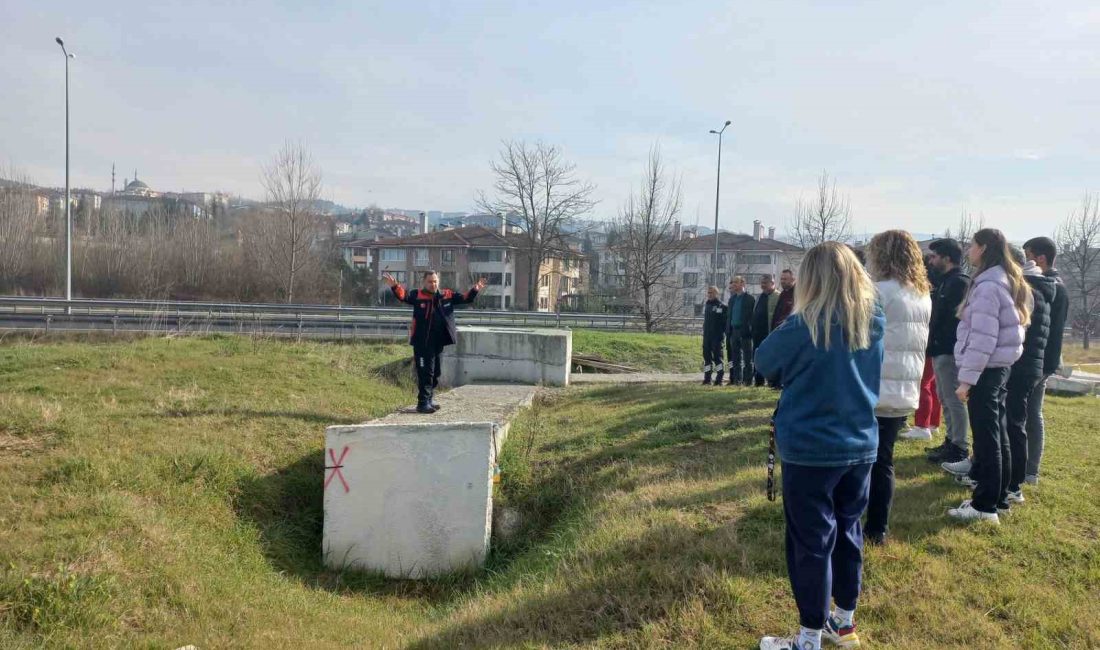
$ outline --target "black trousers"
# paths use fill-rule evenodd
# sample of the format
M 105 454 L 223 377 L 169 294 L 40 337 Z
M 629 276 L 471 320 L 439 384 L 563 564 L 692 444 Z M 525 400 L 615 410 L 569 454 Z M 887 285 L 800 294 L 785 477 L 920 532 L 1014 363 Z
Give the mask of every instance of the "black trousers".
M 973 440 L 973 467 L 970 475 L 979 483 L 973 492 L 972 505 L 976 510 L 994 514 L 998 508 L 1008 508 L 1005 498 L 1011 474 L 1011 451 L 1007 431 L 1006 412 L 1007 382 L 1010 368 L 987 368 L 980 376 L 977 384 L 970 388 L 968 410 Z
M 889 516 L 895 491 L 894 449 L 898 434 L 906 422 L 906 417 L 877 417 L 879 436 L 877 457 L 871 469 L 870 490 L 864 534 L 869 535 L 885 535 L 888 531 Z
M 741 383 L 745 385 L 751 385 L 753 381 L 753 343 L 751 338 L 742 337 L 739 330 L 734 329 L 726 338 L 727 357 L 730 371 L 729 378 L 730 383 Z
M 416 369 L 418 388 L 417 402 L 421 406 L 426 405 L 432 401 L 441 371 L 441 359 L 442 348 L 430 346 L 421 347 L 417 346 L 414 350 L 414 365 Z
M 712 370 L 720 374 L 724 371 L 723 350 L 722 352 L 723 343 L 722 338 L 715 337 L 709 339 L 704 336 L 703 348 L 704 372 L 709 376 Z
M 1007 432 L 1011 458 L 1011 467 L 1008 490 L 1014 492 L 1019 490 L 1024 480 L 1029 459 L 1028 452 L 1028 435 L 1027 428 L 1030 399 L 1035 388 L 1043 379 L 1043 374 L 1014 367 L 1009 376 L 1006 387 L 1007 392 L 1006 405 Z

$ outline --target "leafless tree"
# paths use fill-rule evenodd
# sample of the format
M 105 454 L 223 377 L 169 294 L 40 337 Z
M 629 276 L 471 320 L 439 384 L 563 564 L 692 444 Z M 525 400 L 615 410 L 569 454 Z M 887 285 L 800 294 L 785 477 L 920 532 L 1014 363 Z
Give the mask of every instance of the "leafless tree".
M 563 235 L 566 226 L 591 210 L 595 203 L 592 197 L 595 190 L 594 184 L 577 178 L 574 164 L 564 160 L 559 148 L 539 142 L 532 144 L 525 142 L 505 141 L 497 159 L 489 164 L 495 178 L 492 196 L 480 193 L 477 202 L 480 209 L 505 216 L 511 226 L 517 228 L 521 234 L 520 246 L 528 267 L 528 307 L 533 310 L 537 308 L 537 295 L 540 278 L 539 269 L 553 249 L 564 246 Z
M 37 198 L 31 190 L 28 180 L 15 170 L 9 170 L 2 175 L 12 180 L 0 185 L 0 290 L 8 291 L 14 289 L 29 270 L 33 260 L 36 224 Z
M 1071 302 L 1071 315 L 1073 327 L 1081 332 L 1084 347 L 1089 349 L 1091 337 L 1100 322 L 1100 197 L 1086 193 L 1081 204 L 1059 228 L 1056 234 L 1056 240 L 1059 252 L 1058 257 L 1060 269 L 1065 275 Z
M 682 206 L 682 195 L 680 181 L 672 176 L 665 167 L 659 149 L 655 146 L 651 151 L 643 180 L 639 189 L 626 200 L 614 225 L 616 235 L 612 253 L 625 263 L 625 296 L 635 303 L 644 319 L 647 332 L 652 332 L 678 311 L 679 284 L 675 272 L 676 259 L 686 248 L 689 241 L 680 237 L 680 217 Z
M 320 170 L 316 167 L 308 150 L 303 144 L 287 142 L 263 170 L 261 179 L 270 211 L 257 235 L 277 274 L 286 303 L 294 302 L 296 277 L 313 261 L 310 251 L 324 232 L 324 219 L 317 209 L 317 202 L 321 197 L 322 180 Z
M 851 227 L 850 204 L 848 197 L 838 194 L 835 178 L 831 183 L 827 171 L 823 171 L 818 183 L 817 195 L 811 200 L 804 200 L 800 197 L 796 203 L 794 215 L 788 229 L 791 237 L 801 248 L 808 249 L 825 241 L 846 242 L 851 239 Z

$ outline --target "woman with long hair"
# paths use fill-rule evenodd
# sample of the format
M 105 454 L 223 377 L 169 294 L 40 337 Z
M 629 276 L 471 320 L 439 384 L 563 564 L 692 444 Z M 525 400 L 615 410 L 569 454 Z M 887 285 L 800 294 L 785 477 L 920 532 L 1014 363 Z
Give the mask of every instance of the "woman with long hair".
M 776 441 L 782 465 L 782 485 L 786 533 L 786 555 L 789 578 L 799 613 L 801 629 L 795 637 L 762 637 L 759 647 L 763 650 L 819 649 L 823 635 L 837 645 L 858 647 L 854 616 L 861 584 L 863 539 L 860 521 L 867 504 L 870 472 L 876 457 L 878 436 L 874 410 L 878 400 L 883 354 L 884 317 L 877 307 L 874 285 L 850 248 L 836 242 L 826 242 L 808 250 L 801 264 L 793 312 L 757 349 L 756 369 L 783 388 L 775 418 Z M 836 610 L 830 613 L 830 600 L 835 601 Z
M 1008 507 L 1007 495 L 1011 471 L 1010 447 L 1006 423 L 1006 384 L 1011 367 L 1022 354 L 1025 331 L 1031 312 L 1031 290 L 1023 278 L 1020 266 L 1011 258 L 1006 237 L 997 229 L 986 228 L 975 233 L 966 255 L 974 270 L 971 287 L 959 310 L 960 320 L 954 354 L 959 371 L 958 397 L 967 403 L 973 439 L 973 464 L 969 475 L 977 482 L 971 499 L 963 501 L 959 507 L 948 510 L 948 515 L 959 520 L 999 523 L 998 511 L 1006 511 Z
M 867 247 L 868 269 L 873 280 L 886 321 L 884 341 L 884 357 L 878 403 L 875 412 L 878 425 L 878 442 L 877 457 L 871 470 L 870 492 L 863 538 L 873 544 L 880 544 L 885 541 L 895 487 L 894 468 L 894 447 L 900 431 L 909 416 L 919 406 L 931 312 L 930 285 L 919 246 L 910 233 L 900 230 L 889 230 L 874 236 Z

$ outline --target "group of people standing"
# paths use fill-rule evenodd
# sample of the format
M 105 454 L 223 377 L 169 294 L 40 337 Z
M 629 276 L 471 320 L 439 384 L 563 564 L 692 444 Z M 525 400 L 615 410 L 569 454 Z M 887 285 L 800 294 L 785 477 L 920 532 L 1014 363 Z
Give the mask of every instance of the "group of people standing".
M 790 315 L 793 310 L 796 276 L 789 268 L 780 273 L 780 291 L 776 291 L 775 280 L 771 274 L 763 275 L 760 282 L 761 293 L 758 297 L 746 292 L 746 282 L 743 276 L 735 276 L 730 280 L 728 301 L 722 302 L 717 286 L 708 287 L 707 300 L 703 307 L 704 329 L 703 359 L 704 385 L 722 386 L 725 370 L 729 371 L 728 385 L 765 385 L 765 378 L 754 370 L 754 352 L 769 335 Z M 723 364 L 723 347 L 725 348 L 727 362 Z
M 851 247 L 829 241 L 809 249 L 801 263 L 798 285 L 790 273 L 791 310 L 779 320 L 779 297 L 762 333 L 754 331 L 762 302 L 766 313 L 771 297 L 767 293 L 746 309 L 742 280 L 734 278 L 729 301 L 723 305 L 712 286 L 706 312 L 707 342 L 719 331 L 739 347 L 741 365 L 731 352 L 731 383 L 747 383 L 742 326 L 748 321 L 754 375 L 782 390 L 774 419 L 777 450 L 781 459 L 788 573 L 800 616 L 801 631 L 790 637 L 762 637 L 762 650 L 818 650 L 824 640 L 843 648 L 860 647 L 854 619 L 861 584 L 864 542 L 880 544 L 887 540 L 894 489 L 894 449 L 897 437 L 932 439 L 930 419 L 901 434 L 907 419 L 935 389 L 948 427 L 945 440 L 929 454 L 972 490 L 972 496 L 946 512 L 957 521 L 998 523 L 1012 505 L 1025 502 L 1021 484 L 1037 482 L 1043 437 L 1041 408 L 1046 379 L 1060 365 L 1061 337 L 1068 301 L 1053 265 L 1056 251 L 1050 238 L 1035 238 L 1015 250 L 998 229 L 977 231 L 965 253 L 972 274 L 962 272 L 963 247 L 951 238 L 933 242 L 927 263 L 911 234 L 896 229 L 875 235 L 865 250 L 866 267 Z M 721 368 L 711 346 L 708 361 L 721 383 Z M 973 456 L 968 455 L 967 429 L 973 442 Z

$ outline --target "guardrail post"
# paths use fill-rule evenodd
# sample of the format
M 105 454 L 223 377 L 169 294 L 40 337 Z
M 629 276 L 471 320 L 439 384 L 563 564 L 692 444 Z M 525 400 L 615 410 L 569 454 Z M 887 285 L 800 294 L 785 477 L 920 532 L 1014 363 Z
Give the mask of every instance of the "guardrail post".
M 45 320 L 45 334 L 49 334 L 50 329 L 50 325 L 52 318 L 52 316 L 48 315 L 46 315 Z
M 117 309 L 115 314 L 112 318 L 112 335 L 117 335 L 117 328 L 118 320 Z

